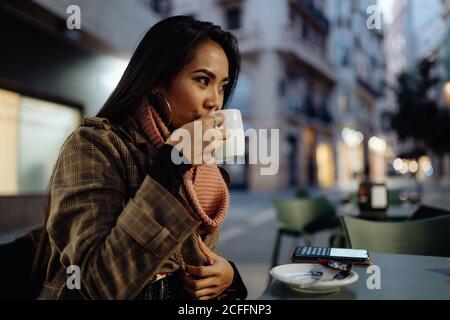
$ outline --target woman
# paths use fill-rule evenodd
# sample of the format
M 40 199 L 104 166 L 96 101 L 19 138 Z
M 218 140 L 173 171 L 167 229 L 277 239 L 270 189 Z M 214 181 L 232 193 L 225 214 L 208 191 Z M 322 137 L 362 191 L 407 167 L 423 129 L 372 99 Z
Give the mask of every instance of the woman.
M 182 299 L 186 298 L 207 299 L 246 298 L 246 289 L 234 265 L 212 251 L 218 240 L 218 230 L 227 212 L 229 178 L 224 170 L 209 162 L 215 158 L 200 157 L 202 164 L 195 161 L 206 148 L 219 146 L 224 140 L 215 140 L 212 145 L 194 137 L 194 124 L 201 122 L 203 131 L 214 130 L 226 140 L 228 133 L 217 128 L 224 120 L 220 113 L 210 114 L 219 110 L 227 101 L 236 83 L 240 66 L 240 57 L 235 38 L 215 25 L 184 16 L 176 16 L 161 21 L 150 29 L 139 44 L 120 82 L 96 117 L 84 119 L 83 123 L 64 143 L 51 178 L 45 228 L 34 263 L 35 277 L 44 279 L 42 286 L 36 280 L 38 299 Z M 178 141 L 171 137 L 176 129 L 191 133 L 191 141 L 182 141 L 181 146 L 189 146 L 192 151 L 183 153 Z M 184 157 L 184 161 L 178 165 L 171 160 L 172 153 Z M 80 276 L 79 283 L 67 273 L 78 269 Z

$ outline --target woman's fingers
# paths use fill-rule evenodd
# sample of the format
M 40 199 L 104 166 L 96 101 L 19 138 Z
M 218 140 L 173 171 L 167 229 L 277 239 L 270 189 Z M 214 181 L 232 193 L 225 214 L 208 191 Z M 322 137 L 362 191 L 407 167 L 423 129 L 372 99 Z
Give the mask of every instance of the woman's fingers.
M 212 287 L 200 290 L 194 290 L 189 287 L 185 285 L 184 284 L 184 288 L 187 293 L 191 296 L 200 299 L 209 297 L 213 297 L 216 295 L 220 293 L 221 292 L 217 292 L 217 288 Z
M 183 276 L 183 278 L 185 285 L 186 285 L 193 290 L 201 290 L 207 288 L 216 286 L 216 281 L 214 277 L 203 278 L 199 279 L 195 279 L 189 275 L 185 273 Z
M 212 266 L 214 265 L 208 266 L 199 266 L 185 265 L 185 270 L 189 275 L 201 278 L 204 278 L 213 276 L 217 275 L 217 270 Z
M 216 294 L 212 294 L 210 295 L 203 296 L 199 298 L 197 299 L 199 300 L 210 300 L 216 297 L 218 295 Z
M 224 140 L 228 139 L 231 135 L 231 133 L 229 129 L 219 129 L 221 133 L 221 137 L 223 137 L 222 141 L 223 140 Z
M 217 150 L 223 146 L 223 142 L 231 136 L 230 130 L 223 128 L 220 129 L 217 127 L 222 125 L 224 121 L 224 115 L 218 112 L 206 116 L 199 120 L 189 123 L 178 129 L 167 139 L 166 143 L 178 147 L 183 154 L 193 166 L 197 165 L 206 164 L 211 165 L 216 163 L 216 156 Z M 201 130 L 194 129 L 199 122 L 202 126 Z M 184 132 L 178 130 L 185 130 Z
M 219 112 L 215 112 L 217 113 L 209 114 L 203 118 L 204 123 L 206 124 L 208 128 L 211 128 L 220 127 L 223 123 L 225 119 L 223 114 Z
M 225 290 L 232 282 L 234 272 L 230 264 L 224 259 L 217 255 L 211 250 L 206 248 L 201 244 L 199 245 L 207 257 L 211 260 L 212 264 L 207 266 L 199 266 L 185 265 L 185 273 L 183 276 L 183 281 L 187 292 L 194 297 L 199 298 L 203 297 L 206 299 L 216 296 Z
M 198 244 L 200 249 L 211 262 L 211 264 L 215 263 L 217 259 L 219 256 L 211 249 L 206 245 L 200 236 L 198 236 Z

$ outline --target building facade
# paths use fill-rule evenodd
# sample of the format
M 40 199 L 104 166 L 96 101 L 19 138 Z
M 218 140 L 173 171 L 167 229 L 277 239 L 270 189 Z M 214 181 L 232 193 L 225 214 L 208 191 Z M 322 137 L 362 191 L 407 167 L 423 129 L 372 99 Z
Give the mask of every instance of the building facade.
M 324 1 L 297 1 L 289 0 L 279 1 L 261 0 L 215 1 L 199 0 L 195 1 L 173 0 L 171 14 L 189 14 L 201 20 L 209 20 L 222 26 L 236 35 L 242 55 L 242 73 L 230 106 L 241 108 L 246 128 L 263 129 L 279 129 L 279 170 L 277 175 L 265 176 L 260 174 L 261 164 L 253 165 L 228 165 L 235 182 L 252 190 L 271 190 L 288 187 L 310 186 L 329 187 L 334 185 L 336 176 L 334 138 L 334 88 L 337 77 L 336 70 L 328 55 L 328 39 L 330 32 L 330 26 L 326 12 L 327 8 Z
M 336 91 L 337 119 L 336 144 L 338 152 L 337 162 L 338 166 L 338 180 L 341 187 L 351 187 L 366 173 L 373 180 L 383 181 L 386 177 L 386 156 L 388 149 L 385 137 L 381 135 L 381 117 L 382 111 L 385 106 L 384 92 L 385 88 L 385 62 L 383 53 L 384 41 L 383 29 L 369 28 L 366 23 L 369 17 L 368 7 L 376 5 L 377 1 L 328 0 L 331 23 L 334 25 L 331 32 L 330 47 L 331 57 L 338 69 L 339 79 Z
M 56 94 L 65 95 L 85 106 L 85 114 L 94 116 L 101 107 L 117 84 L 125 69 L 130 58 L 140 39 L 151 26 L 161 19 L 165 12 L 156 10 L 162 8 L 155 1 L 143 0 L 122 1 L 118 0 L 100 0 L 96 1 L 80 0 L 30 0 L 29 2 L 49 13 L 47 16 L 54 16 L 46 21 L 38 21 L 37 24 L 57 24 L 53 31 L 60 39 L 77 50 L 92 53 L 95 57 L 86 56 L 76 59 L 71 59 L 66 53 L 66 59 L 60 57 L 64 65 L 64 74 L 57 84 L 66 82 L 72 78 L 73 83 L 65 84 L 65 88 L 70 86 L 74 90 L 61 90 Z M 75 11 L 67 9 L 74 5 L 78 6 L 80 19 L 80 30 L 69 30 L 66 25 L 66 21 Z M 57 51 L 50 54 L 59 54 Z

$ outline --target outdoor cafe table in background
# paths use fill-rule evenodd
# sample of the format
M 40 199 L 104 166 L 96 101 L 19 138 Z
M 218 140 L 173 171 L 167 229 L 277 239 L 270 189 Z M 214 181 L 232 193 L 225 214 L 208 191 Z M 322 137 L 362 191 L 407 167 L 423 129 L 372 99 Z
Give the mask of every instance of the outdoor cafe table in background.
M 277 300 L 308 299 L 327 300 L 331 299 L 340 300 L 415 300 L 419 299 L 428 300 L 437 300 L 450 299 L 450 257 L 437 257 L 408 255 L 386 254 L 371 254 L 373 265 L 379 266 L 381 278 L 381 289 L 369 289 L 367 283 L 369 278 L 374 273 L 367 273 L 367 266 L 354 266 L 353 269 L 359 275 L 359 279 L 354 283 L 340 289 L 340 291 L 328 294 L 309 294 L 296 292 L 277 280 L 273 280 L 269 286 L 258 299 L 264 300 Z
M 360 213 L 359 208 L 352 204 L 348 204 L 342 205 L 337 207 L 337 212 L 338 216 L 351 216 L 363 218 L 375 218 L 375 220 L 399 221 L 408 219 L 412 216 L 414 212 L 418 207 L 418 205 L 409 204 L 409 203 L 398 205 L 391 205 L 388 207 L 386 212 Z

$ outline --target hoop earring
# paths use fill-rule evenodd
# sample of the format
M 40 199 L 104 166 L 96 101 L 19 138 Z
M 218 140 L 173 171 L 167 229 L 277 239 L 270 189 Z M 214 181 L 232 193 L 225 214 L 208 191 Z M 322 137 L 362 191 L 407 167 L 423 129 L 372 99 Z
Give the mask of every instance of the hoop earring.
M 169 119 L 167 125 L 167 127 L 170 126 L 172 118 L 172 114 L 171 107 L 169 102 L 165 97 L 165 96 L 158 92 L 154 92 L 153 94 L 158 97 L 161 97 L 164 101 L 164 105 L 165 103 L 167 110 L 168 108 Z

